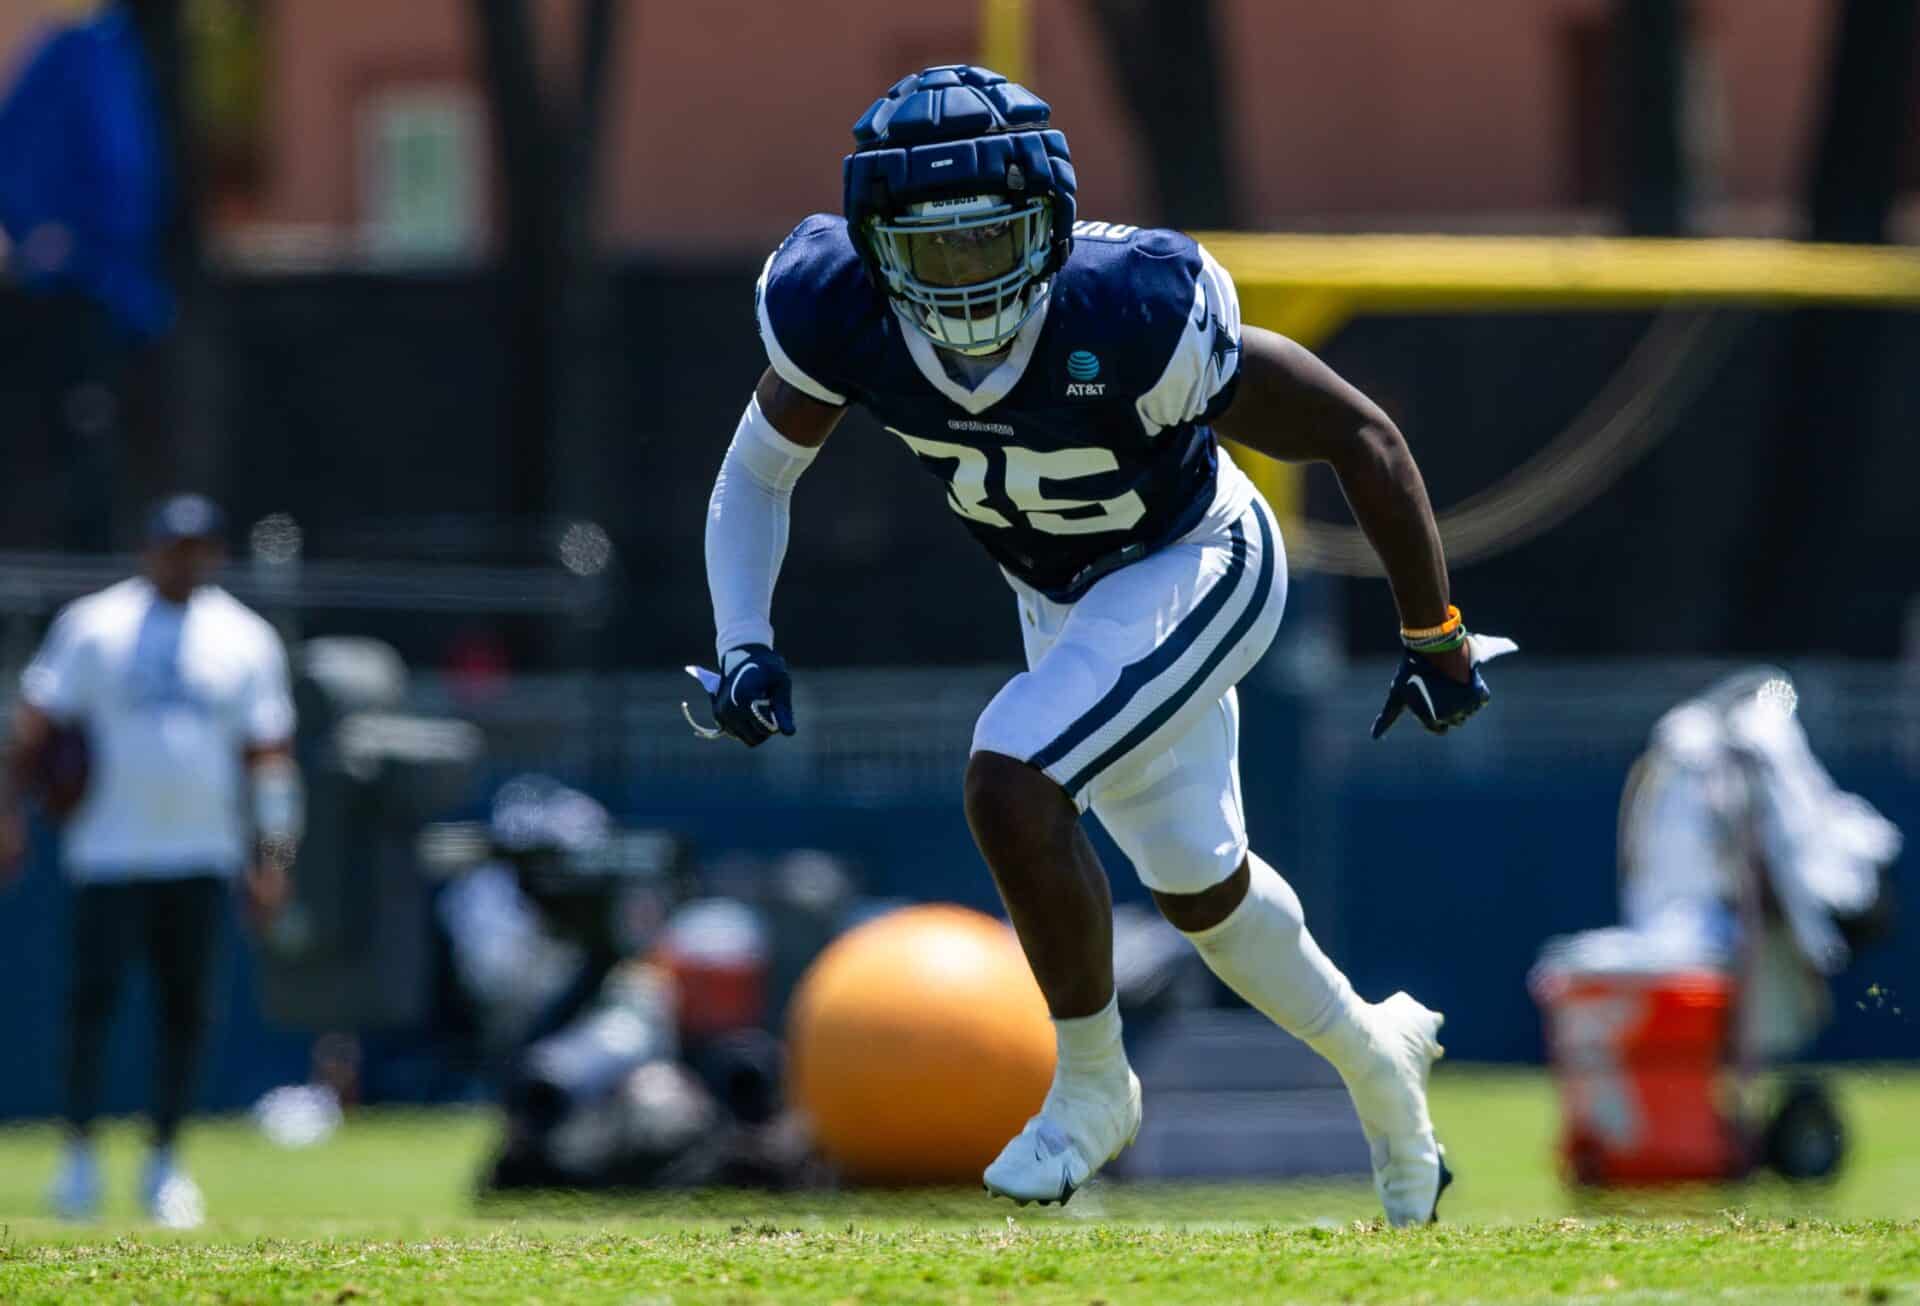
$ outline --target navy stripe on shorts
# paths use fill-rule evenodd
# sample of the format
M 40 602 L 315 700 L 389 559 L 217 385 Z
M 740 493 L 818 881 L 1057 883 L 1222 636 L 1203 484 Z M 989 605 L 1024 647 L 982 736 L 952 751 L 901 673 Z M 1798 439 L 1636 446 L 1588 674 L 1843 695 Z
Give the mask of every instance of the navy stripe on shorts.
M 1104 771 L 1143 743 L 1200 691 L 1222 662 L 1246 636 L 1260 617 L 1273 583 L 1278 551 L 1266 512 L 1256 499 L 1248 510 L 1260 535 L 1260 564 L 1256 575 L 1248 566 L 1250 552 L 1243 518 L 1230 527 L 1229 561 L 1225 572 L 1170 636 L 1145 657 L 1124 668 L 1115 684 L 1096 704 L 1027 760 L 1043 771 L 1060 762 L 1124 712 L 1202 639 L 1211 643 L 1202 662 L 1117 741 L 1065 777 L 1056 777 L 1070 794 L 1077 794 Z M 1230 620 L 1223 616 L 1237 596 L 1246 595 L 1251 587 L 1252 596 Z

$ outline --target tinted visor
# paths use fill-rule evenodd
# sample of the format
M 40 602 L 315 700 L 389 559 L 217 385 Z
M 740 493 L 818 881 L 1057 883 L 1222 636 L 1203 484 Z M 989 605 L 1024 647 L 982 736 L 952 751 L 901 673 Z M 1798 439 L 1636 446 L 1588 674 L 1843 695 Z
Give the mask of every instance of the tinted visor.
M 892 220 L 869 219 L 866 237 L 892 300 L 922 332 L 937 343 L 962 350 L 984 350 L 1006 343 L 1039 305 L 1051 237 L 1051 206 L 1047 197 L 1030 197 L 1018 203 L 978 197 L 915 207 L 921 210 Z
M 900 246 L 901 260 L 915 279 L 936 287 L 963 287 L 994 281 L 1011 273 L 1019 265 L 1023 251 L 1017 247 L 1013 222 L 1004 219 L 981 225 L 894 235 Z

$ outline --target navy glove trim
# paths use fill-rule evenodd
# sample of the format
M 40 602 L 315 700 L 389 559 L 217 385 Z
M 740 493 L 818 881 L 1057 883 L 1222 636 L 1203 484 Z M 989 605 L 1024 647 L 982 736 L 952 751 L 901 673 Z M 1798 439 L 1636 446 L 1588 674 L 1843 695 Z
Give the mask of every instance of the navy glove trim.
M 1386 702 L 1371 729 L 1371 737 L 1378 740 L 1391 728 L 1403 711 L 1410 711 L 1430 733 L 1441 734 L 1461 724 L 1490 701 L 1491 692 L 1476 664 L 1467 683 L 1456 681 L 1420 652 L 1408 651 L 1403 657 L 1389 688 Z

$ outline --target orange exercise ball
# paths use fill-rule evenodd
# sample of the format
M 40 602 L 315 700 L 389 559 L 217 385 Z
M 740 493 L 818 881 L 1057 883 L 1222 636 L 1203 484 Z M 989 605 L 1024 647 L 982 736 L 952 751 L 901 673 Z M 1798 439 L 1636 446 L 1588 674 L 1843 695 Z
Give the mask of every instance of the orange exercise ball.
M 1040 1106 L 1054 1073 L 1055 1043 L 1048 1012 L 1011 928 L 981 913 L 948 904 L 904 908 L 865 923 L 836 940 L 815 961 L 800 983 L 788 1015 L 791 1100 L 811 1119 L 821 1153 L 853 1181 L 887 1185 L 977 1183 L 982 1170 Z

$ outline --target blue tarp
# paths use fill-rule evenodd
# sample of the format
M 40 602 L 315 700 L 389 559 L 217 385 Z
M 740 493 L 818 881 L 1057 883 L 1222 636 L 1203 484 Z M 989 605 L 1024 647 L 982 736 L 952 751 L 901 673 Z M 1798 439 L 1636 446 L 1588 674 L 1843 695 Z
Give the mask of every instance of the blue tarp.
M 166 330 L 174 314 L 173 294 L 162 275 L 162 238 L 168 206 L 169 184 L 155 97 L 136 31 L 123 6 L 112 5 L 91 21 L 53 28 L 29 55 L 0 108 L 0 224 L 10 241 L 13 275 L 34 289 L 79 291 L 103 305 L 126 331 L 145 338 Z

